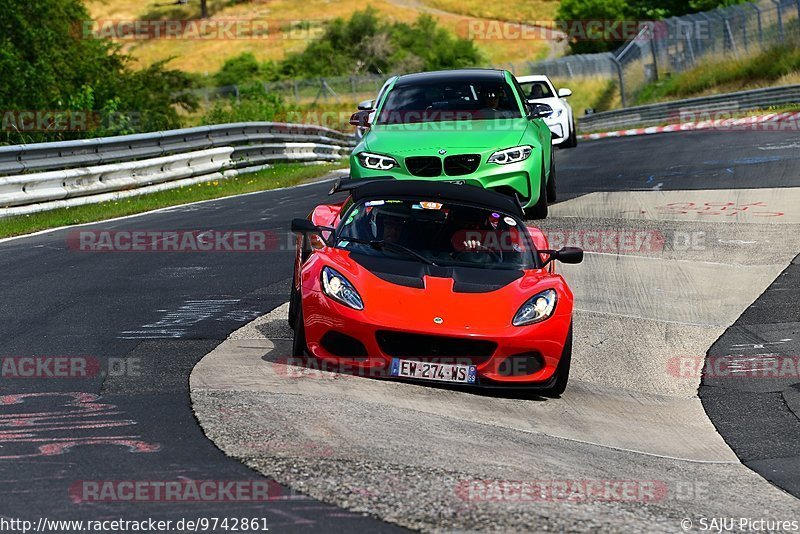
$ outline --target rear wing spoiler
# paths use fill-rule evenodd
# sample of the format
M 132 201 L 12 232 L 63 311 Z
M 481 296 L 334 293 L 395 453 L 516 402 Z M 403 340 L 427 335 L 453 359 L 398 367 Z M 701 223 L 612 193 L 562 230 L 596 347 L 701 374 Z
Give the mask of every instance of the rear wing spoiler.
M 337 193 L 350 191 L 366 184 L 384 180 L 393 180 L 396 178 L 386 175 L 388 176 L 380 176 L 362 180 L 363 179 L 354 180 L 349 177 L 337 179 L 327 195 L 333 195 Z

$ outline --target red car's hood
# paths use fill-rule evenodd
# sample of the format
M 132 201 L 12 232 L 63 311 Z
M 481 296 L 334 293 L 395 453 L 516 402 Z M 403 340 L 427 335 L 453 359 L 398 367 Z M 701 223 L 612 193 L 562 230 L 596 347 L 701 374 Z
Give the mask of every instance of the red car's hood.
M 373 272 L 350 256 L 350 252 L 339 249 L 327 248 L 323 262 L 341 272 L 355 287 L 363 299 L 365 311 L 376 324 L 392 325 L 398 329 L 430 331 L 434 328 L 444 334 L 480 334 L 509 327 L 513 317 L 525 301 L 539 292 L 549 288 L 556 289 L 562 302 L 557 305 L 556 314 L 572 314 L 572 295 L 561 277 L 540 269 L 500 273 L 485 272 L 488 280 L 494 274 L 509 281 L 504 285 L 498 284 L 496 279 L 489 281 L 487 287 L 480 288 L 472 284 L 457 283 L 460 268 L 448 270 L 453 277 L 422 275 L 424 289 L 409 287 L 382 273 Z M 413 263 L 412 268 L 425 268 Z M 468 269 L 474 273 L 477 269 Z

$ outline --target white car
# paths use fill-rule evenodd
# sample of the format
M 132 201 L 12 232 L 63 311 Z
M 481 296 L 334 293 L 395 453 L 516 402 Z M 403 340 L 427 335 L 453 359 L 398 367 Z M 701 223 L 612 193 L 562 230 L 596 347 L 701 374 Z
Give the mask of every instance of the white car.
M 562 148 L 571 148 L 577 146 L 577 137 L 573 111 L 566 98 L 572 95 L 572 91 L 566 88 L 562 88 L 556 91 L 550 79 L 544 75 L 530 75 L 516 78 L 522 88 L 528 102 L 545 104 L 553 108 L 553 113 L 548 117 L 544 118 L 545 122 L 553 133 L 557 136 L 553 140 L 553 145 Z

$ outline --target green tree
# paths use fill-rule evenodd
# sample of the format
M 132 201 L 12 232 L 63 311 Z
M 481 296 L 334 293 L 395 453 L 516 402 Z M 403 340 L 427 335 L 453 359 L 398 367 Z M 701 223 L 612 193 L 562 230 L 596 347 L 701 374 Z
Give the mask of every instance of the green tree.
M 166 69 L 163 62 L 139 71 L 129 68 L 129 59 L 110 41 L 93 37 L 89 13 L 80 0 L 0 0 L 0 110 L 49 111 L 67 110 L 103 113 L 113 109 L 116 119 L 127 116 L 123 122 L 144 129 L 158 129 L 178 126 L 181 122 L 175 106 L 193 109 L 196 102 L 186 90 L 192 86 L 189 77 L 180 72 Z M 84 134 L 63 132 L 56 134 L 27 136 L 5 133 L 5 142 L 14 142 L 76 137 Z M 95 135 L 105 133 L 102 128 L 88 134 Z

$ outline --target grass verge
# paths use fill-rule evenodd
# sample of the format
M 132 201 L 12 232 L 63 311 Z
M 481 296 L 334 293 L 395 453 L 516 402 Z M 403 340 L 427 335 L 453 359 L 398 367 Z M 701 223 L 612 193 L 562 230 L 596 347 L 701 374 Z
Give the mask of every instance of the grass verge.
M 319 165 L 279 164 L 269 169 L 224 180 L 210 181 L 196 185 L 113 201 L 70 208 L 62 208 L 40 213 L 0 219 L 0 238 L 18 235 L 56 227 L 91 222 L 149 211 L 160 208 L 240 194 L 296 185 L 325 175 L 334 170 L 346 167 L 346 162 Z
M 772 47 L 755 54 L 741 58 L 721 58 L 703 63 L 702 65 L 686 71 L 646 85 L 637 96 L 636 105 L 713 94 L 795 83 L 800 79 L 800 38 L 796 42 Z

